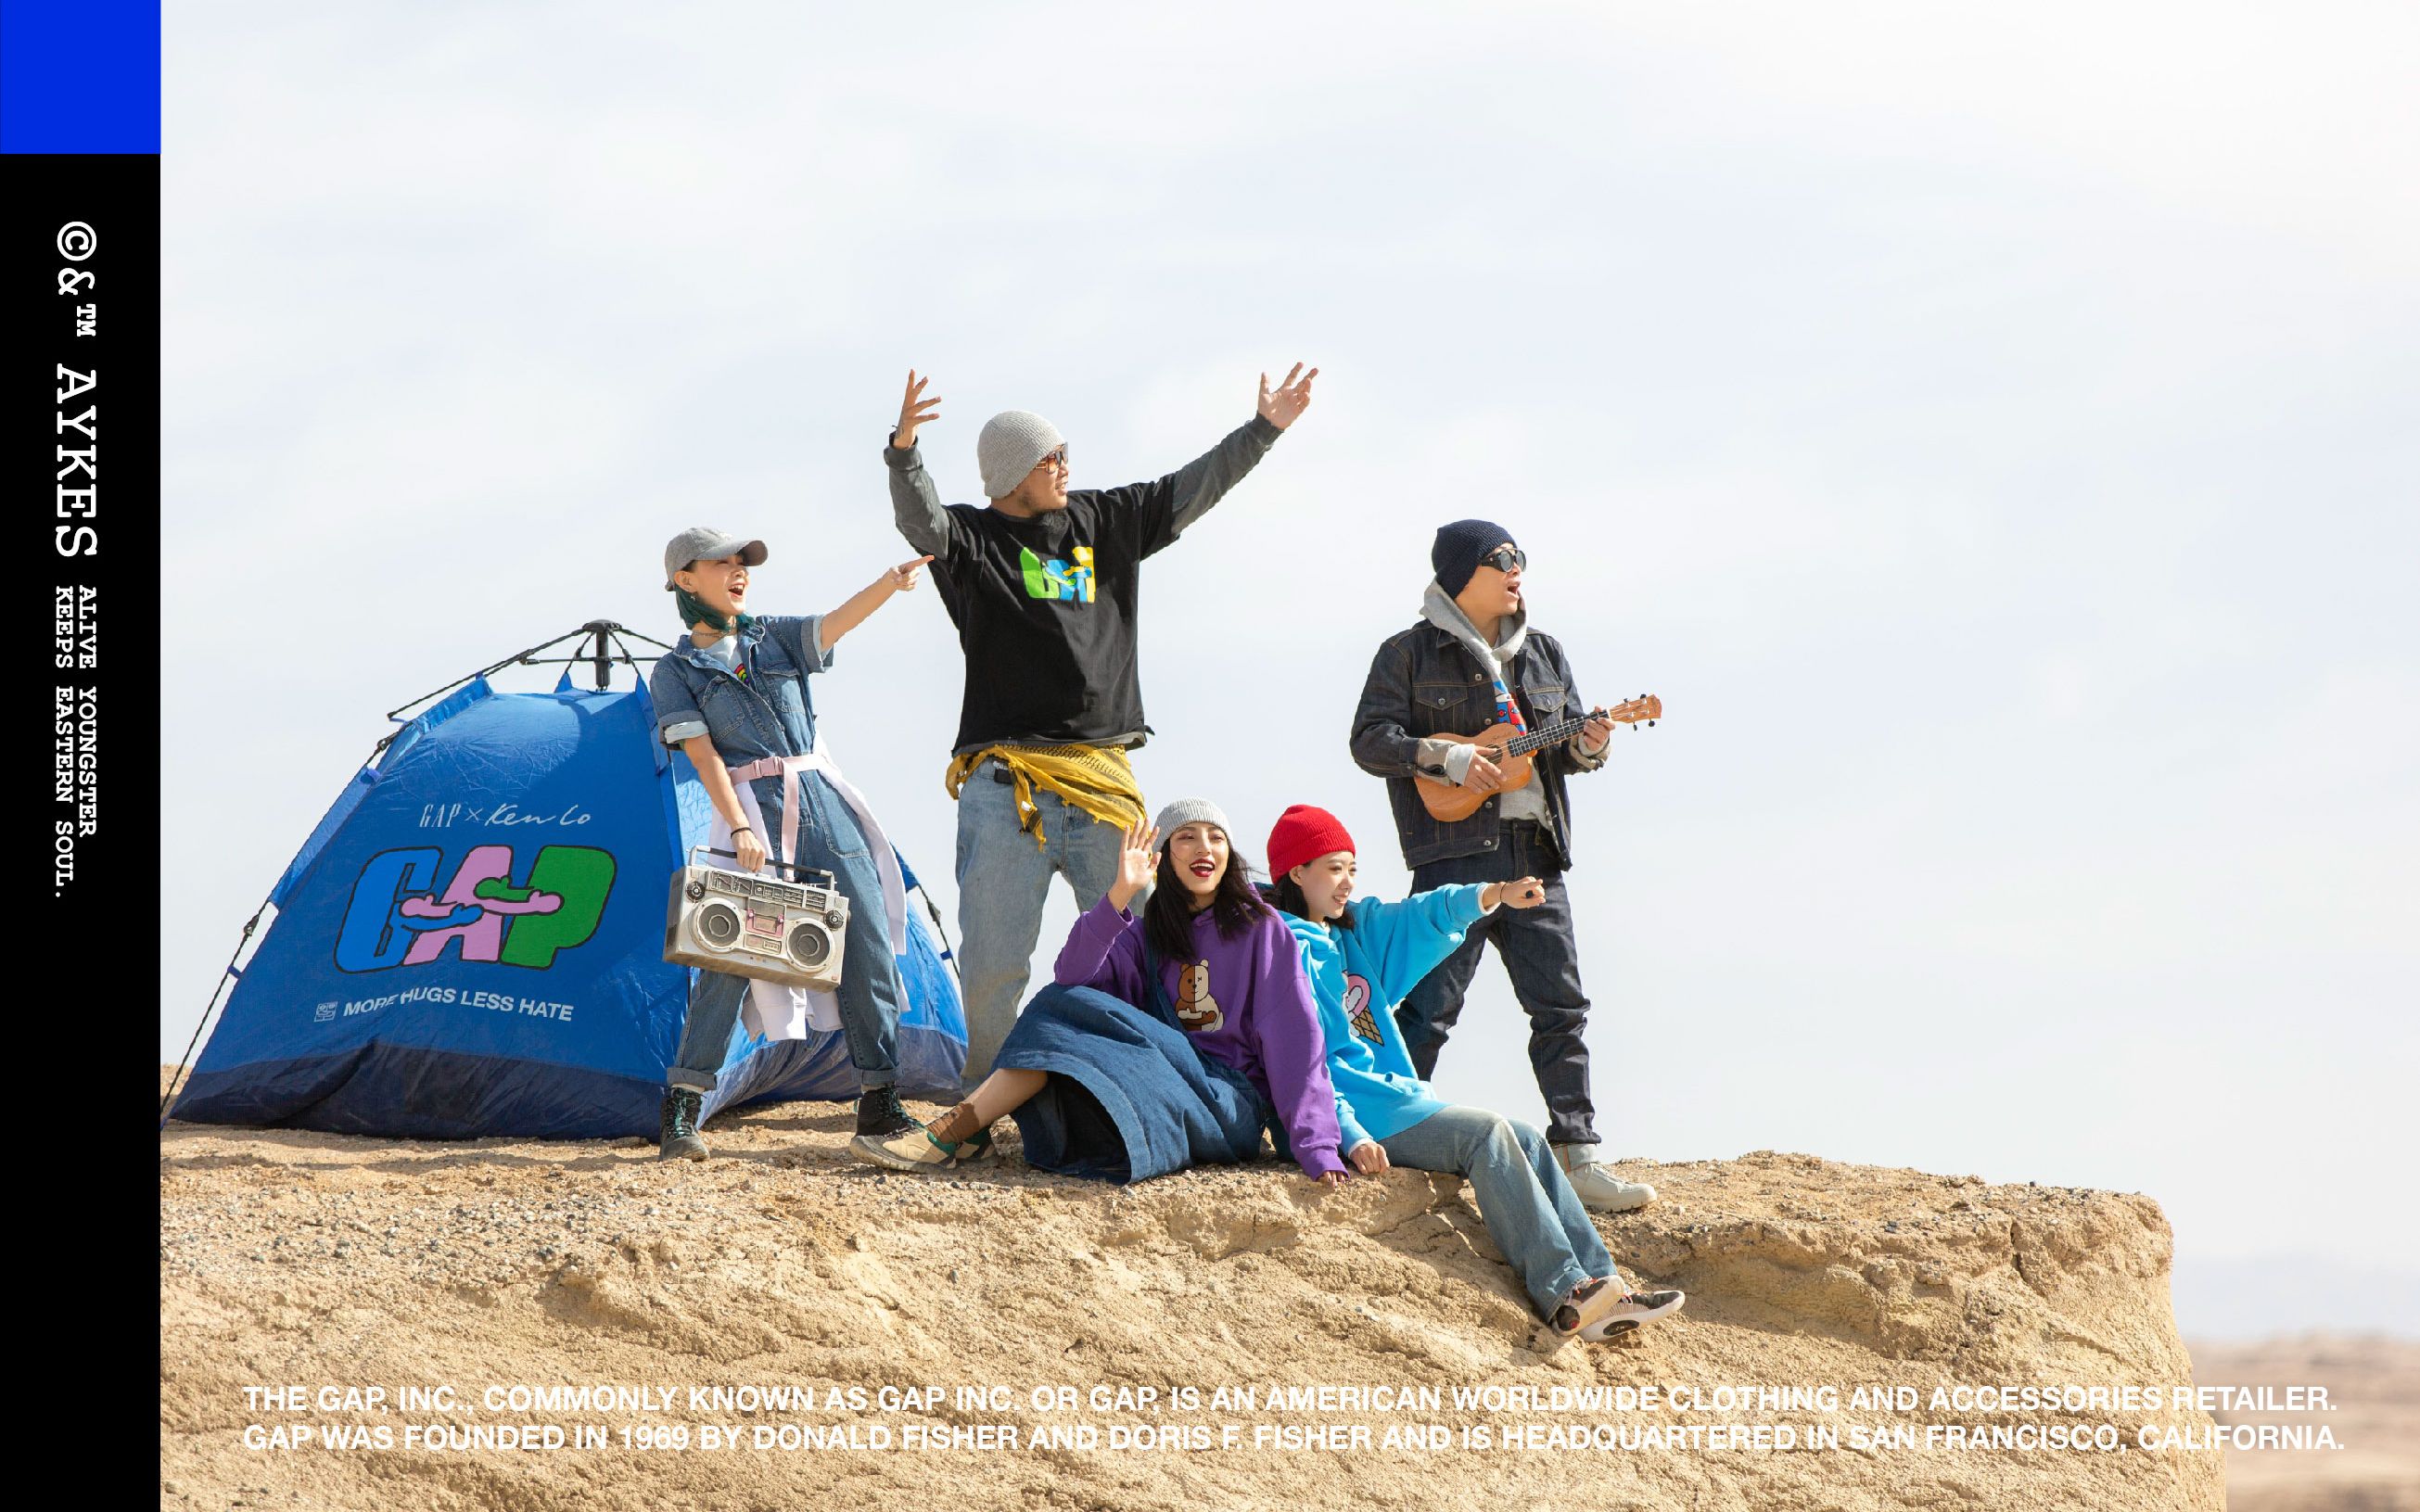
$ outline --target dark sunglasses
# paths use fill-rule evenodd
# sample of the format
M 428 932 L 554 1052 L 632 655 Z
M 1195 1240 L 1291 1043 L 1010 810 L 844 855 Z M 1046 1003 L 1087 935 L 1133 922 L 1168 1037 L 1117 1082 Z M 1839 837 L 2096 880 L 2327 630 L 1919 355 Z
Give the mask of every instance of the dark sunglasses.
M 1479 564 L 1495 568 L 1499 571 L 1508 573 L 1513 570 L 1526 567 L 1526 554 L 1516 548 L 1499 548 L 1479 558 Z
M 1063 470 L 1068 466 L 1068 446 L 1063 445 L 1041 457 L 1036 464 L 1037 467 Z

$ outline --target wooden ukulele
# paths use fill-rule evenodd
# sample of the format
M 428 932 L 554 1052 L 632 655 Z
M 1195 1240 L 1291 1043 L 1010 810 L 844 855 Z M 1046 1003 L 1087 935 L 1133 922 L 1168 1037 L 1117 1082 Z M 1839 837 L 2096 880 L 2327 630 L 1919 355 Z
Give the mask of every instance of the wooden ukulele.
M 1481 754 L 1498 764 L 1503 776 L 1497 793 L 1510 793 L 1533 779 L 1533 751 L 1566 741 L 1593 717 L 1633 725 L 1652 724 L 1663 713 L 1659 697 L 1644 695 L 1612 707 L 1556 722 L 1524 733 L 1509 723 L 1498 723 L 1475 735 L 1432 737 L 1477 745 Z M 1431 779 L 1416 783 L 1423 804 L 1430 815 L 1445 823 L 1469 818 L 1493 795 Z

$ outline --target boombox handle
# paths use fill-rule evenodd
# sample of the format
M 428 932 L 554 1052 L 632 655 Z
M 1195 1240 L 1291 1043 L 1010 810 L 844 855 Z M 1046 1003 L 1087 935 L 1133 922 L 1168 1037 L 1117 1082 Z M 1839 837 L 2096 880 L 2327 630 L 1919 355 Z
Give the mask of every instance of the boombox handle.
M 735 860 L 738 859 L 737 852 L 716 849 L 703 843 L 692 847 L 690 854 L 693 856 L 700 852 Z M 777 860 L 768 856 L 768 865 L 789 870 L 793 882 L 801 882 L 804 874 L 799 867 L 794 862 Z M 837 891 L 837 880 L 830 872 L 818 869 L 813 874 L 823 877 L 826 891 Z

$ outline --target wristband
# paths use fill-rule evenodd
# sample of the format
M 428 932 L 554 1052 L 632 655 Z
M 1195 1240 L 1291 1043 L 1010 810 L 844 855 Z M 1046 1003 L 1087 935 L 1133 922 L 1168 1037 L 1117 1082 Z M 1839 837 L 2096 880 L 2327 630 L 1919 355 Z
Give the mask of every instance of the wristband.
M 731 832 L 734 840 L 741 833 L 753 834 L 752 825 L 740 825 L 733 828 Z

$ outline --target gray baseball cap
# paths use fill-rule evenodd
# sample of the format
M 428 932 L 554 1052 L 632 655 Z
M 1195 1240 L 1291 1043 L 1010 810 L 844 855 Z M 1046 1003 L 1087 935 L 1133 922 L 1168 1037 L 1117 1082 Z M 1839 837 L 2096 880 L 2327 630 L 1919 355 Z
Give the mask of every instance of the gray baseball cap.
M 675 590 L 674 575 L 695 562 L 721 560 L 737 554 L 746 566 L 761 564 L 768 555 L 765 543 L 709 527 L 698 526 L 685 530 L 669 541 L 664 553 L 665 589 Z

